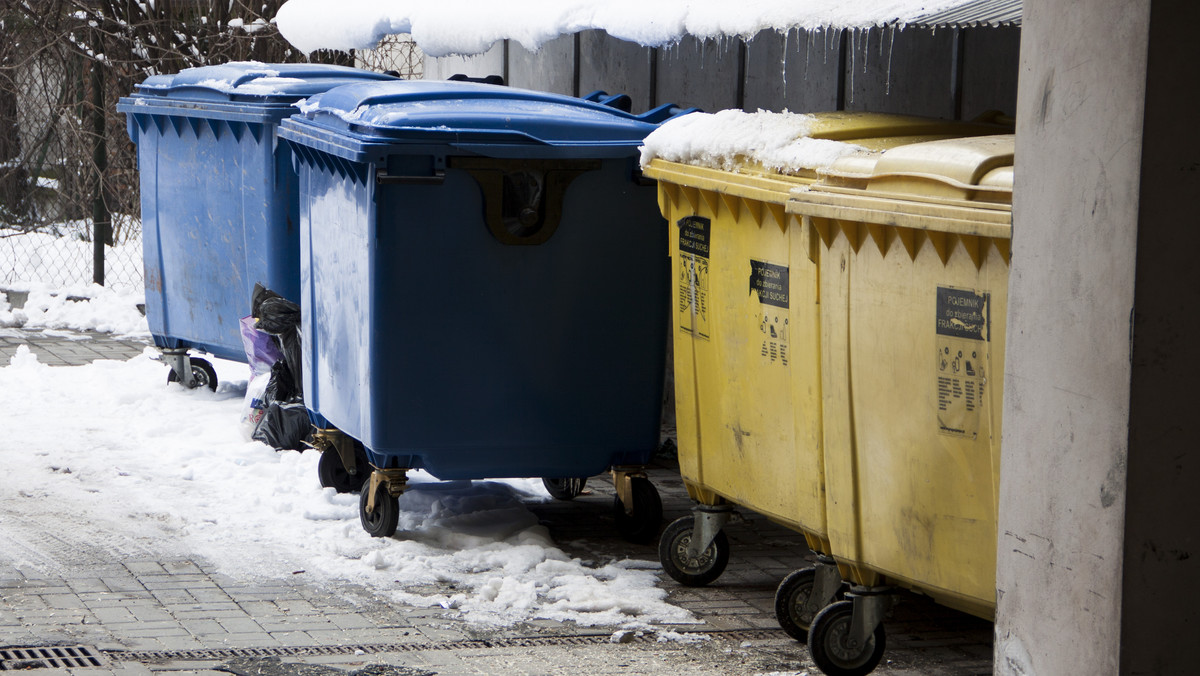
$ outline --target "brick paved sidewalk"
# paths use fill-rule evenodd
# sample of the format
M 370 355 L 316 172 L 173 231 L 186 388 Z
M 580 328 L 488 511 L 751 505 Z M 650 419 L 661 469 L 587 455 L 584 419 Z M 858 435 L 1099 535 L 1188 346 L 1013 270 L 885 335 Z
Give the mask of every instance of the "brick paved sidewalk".
M 0 647 L 88 645 L 103 665 L 66 670 L 78 674 L 173 672 L 190 673 L 301 673 L 305 676 L 334 676 L 372 666 L 375 671 L 357 676 L 414 676 L 418 674 L 704 674 L 817 673 L 804 647 L 781 632 L 773 615 L 774 589 L 785 574 L 804 565 L 809 553 L 798 535 L 744 509 L 745 520 L 726 527 L 732 554 L 725 574 L 707 588 L 685 588 L 662 576 L 670 601 L 693 612 L 703 624 L 674 627 L 707 640 L 655 642 L 653 634 L 613 643 L 613 629 L 540 621 L 499 629 L 466 624 L 454 610 L 414 608 L 390 602 L 385 591 L 353 584 L 321 585 L 299 572 L 285 579 L 251 580 L 229 578 L 198 558 L 65 562 L 60 570 L 40 575 L 5 557 L 3 529 L 0 524 Z M 992 625 L 906 593 L 886 623 L 888 650 L 877 674 L 941 676 L 991 674 Z M 657 561 L 656 546 L 627 544 L 616 535 L 611 513 L 612 483 L 601 476 L 588 481 L 588 492 L 575 500 L 530 506 L 568 555 L 597 560 L 618 556 Z M 24 343 L 45 363 L 77 364 L 140 354 L 145 344 L 93 334 L 82 340 L 61 332 L 0 331 L 0 367 Z M 691 506 L 675 466 L 667 458 L 649 474 L 660 491 L 667 520 L 687 515 Z

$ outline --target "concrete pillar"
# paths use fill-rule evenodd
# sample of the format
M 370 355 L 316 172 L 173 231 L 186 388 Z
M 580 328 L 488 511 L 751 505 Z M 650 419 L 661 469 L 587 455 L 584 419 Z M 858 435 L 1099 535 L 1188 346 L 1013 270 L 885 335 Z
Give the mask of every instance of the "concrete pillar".
M 1191 648 L 1200 621 L 1195 530 L 1200 508 L 1200 447 L 1188 422 L 1194 417 L 1200 365 L 1197 349 L 1200 237 L 1192 199 L 1200 187 L 1200 142 L 1189 106 L 1197 88 L 1194 41 L 1187 35 L 1200 17 L 1191 3 L 1143 0 L 1026 0 L 1021 50 L 1012 267 L 1010 280 L 997 571 L 996 672 L 1007 675 L 1195 673 Z

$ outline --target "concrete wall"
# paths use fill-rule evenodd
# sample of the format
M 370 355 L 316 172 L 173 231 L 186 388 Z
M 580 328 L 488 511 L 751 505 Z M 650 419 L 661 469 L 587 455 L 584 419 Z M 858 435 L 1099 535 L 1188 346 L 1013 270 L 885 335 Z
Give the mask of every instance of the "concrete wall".
M 1193 259 L 1200 246 L 1192 198 L 1200 187 L 1200 146 L 1190 108 L 1196 91 L 1195 48 L 1187 34 L 1200 14 L 1191 4 L 1144 0 L 1091 0 L 1075 3 L 1026 0 L 1021 71 L 998 552 L 997 673 L 1019 675 L 1079 673 L 1166 674 L 1196 673 L 1190 647 L 1200 623 L 1195 534 L 1200 507 L 1196 436 L 1186 422 L 1194 416 L 1200 361 L 1195 349 L 1200 269 Z
M 579 95 L 598 89 L 631 95 L 635 112 L 668 102 L 713 111 L 723 109 L 817 111 L 845 109 L 912 113 L 947 118 L 971 118 L 989 109 L 1015 114 L 1019 29 L 980 28 L 961 30 L 874 29 L 867 31 L 765 31 L 750 39 L 699 40 L 688 36 L 676 45 L 653 49 L 618 40 L 599 30 L 561 37 L 532 53 L 515 43 L 498 45 L 483 57 L 426 59 L 426 78 L 438 79 L 459 72 L 474 76 L 504 73 L 512 86 Z
M 1200 545 L 1196 527 L 1200 522 L 1200 443 L 1188 422 L 1195 419 L 1198 400 L 1195 383 L 1200 382 L 1200 354 L 1195 347 L 1200 331 L 1200 264 L 1200 237 L 1194 200 L 1200 193 L 1200 141 L 1193 114 L 1200 76 L 1195 66 L 1197 50 L 1191 34 L 1200 19 L 1200 5 L 1159 1 L 1151 3 L 1138 224 L 1133 326 L 1132 376 L 1125 526 L 1120 667 L 1123 674 L 1195 674 L 1195 658 L 1187 649 L 1200 633 Z

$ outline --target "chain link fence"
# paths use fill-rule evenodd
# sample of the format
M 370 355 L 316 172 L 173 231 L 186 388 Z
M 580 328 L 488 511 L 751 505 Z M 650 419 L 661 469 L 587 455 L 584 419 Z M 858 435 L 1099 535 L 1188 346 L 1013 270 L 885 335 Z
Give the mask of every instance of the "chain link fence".
M 281 37 L 271 19 L 285 0 L 0 0 L 0 149 L 0 286 L 38 281 L 60 287 L 94 282 L 131 290 L 142 288 L 140 202 L 135 148 L 125 132 L 125 117 L 115 112 L 116 101 L 148 76 L 176 72 L 189 67 L 237 61 L 338 63 L 419 78 L 422 58 L 410 41 L 396 35 L 376 49 L 357 54 L 334 52 L 300 54 Z

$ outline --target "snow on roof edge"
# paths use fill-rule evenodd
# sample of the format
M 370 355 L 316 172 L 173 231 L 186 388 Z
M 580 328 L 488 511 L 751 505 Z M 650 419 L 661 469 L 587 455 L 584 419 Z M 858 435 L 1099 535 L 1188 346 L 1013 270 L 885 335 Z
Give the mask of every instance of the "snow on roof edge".
M 1021 0 L 777 0 L 752 0 L 742 3 L 729 3 L 725 0 L 696 0 L 686 3 L 663 0 L 510 0 L 502 4 L 489 0 L 440 0 L 436 2 L 405 0 L 287 0 L 274 18 L 284 38 L 306 53 L 321 49 L 372 49 L 387 35 L 408 33 L 429 57 L 482 54 L 500 40 L 513 40 L 532 52 L 559 36 L 597 29 L 615 37 L 651 48 L 677 44 L 685 35 L 702 39 L 728 37 L 749 38 L 765 30 L 863 29 L 884 26 L 947 25 L 946 17 L 964 16 L 974 25 L 988 24 L 991 9 L 1006 12 L 1002 21 L 1011 21 L 1013 3 L 1019 18 Z M 927 24 L 931 17 L 942 23 Z

